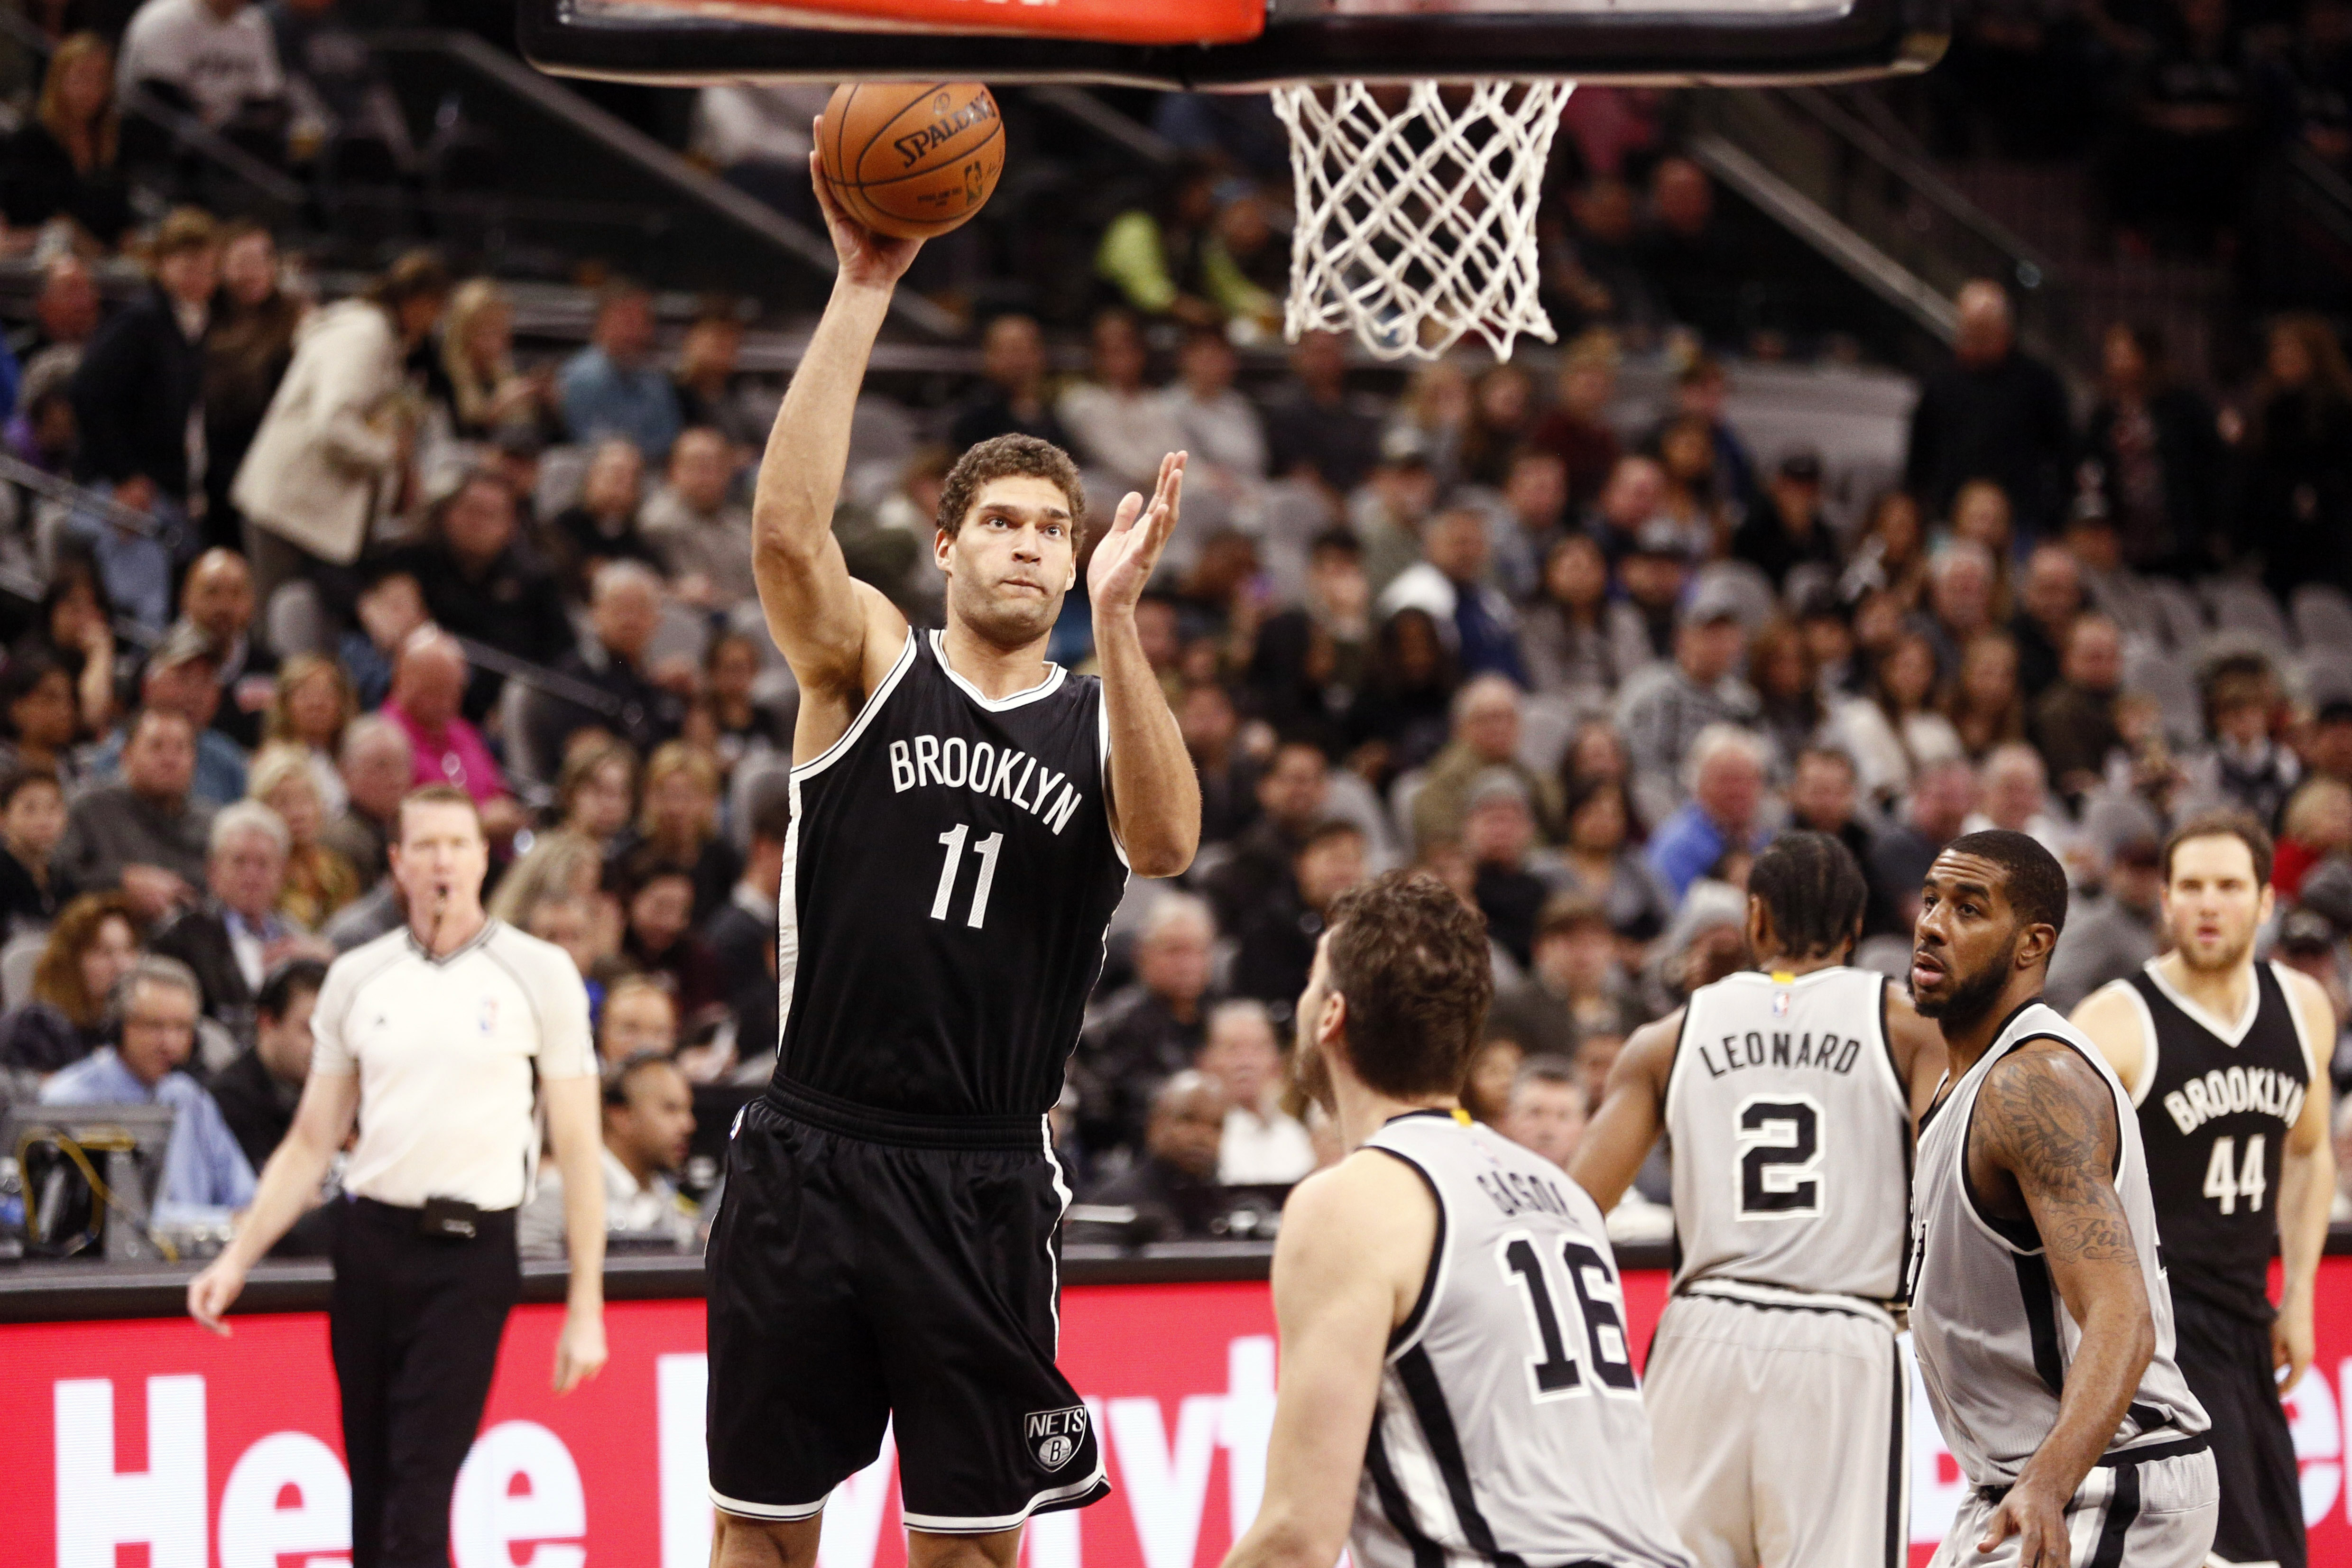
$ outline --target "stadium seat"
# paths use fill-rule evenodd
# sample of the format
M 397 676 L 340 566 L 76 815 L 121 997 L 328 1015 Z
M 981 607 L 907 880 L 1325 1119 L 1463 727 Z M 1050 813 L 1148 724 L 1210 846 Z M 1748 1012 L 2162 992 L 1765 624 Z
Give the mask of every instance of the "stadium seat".
M 24 1005 L 30 1000 L 34 971 L 47 942 L 47 932 L 42 931 L 17 935 L 0 947 L 0 1006 L 12 1009 Z
M 2179 653 L 2193 650 L 2209 631 L 2205 610 L 2196 596 L 2186 585 L 2169 578 L 2152 578 L 2147 581 L 2148 595 L 2158 608 L 2163 636 L 2168 647 Z
M 1867 938 L 1856 946 L 1852 962 L 1853 967 L 1879 973 L 1906 987 L 1913 952 L 1913 941 L 1900 935 L 1882 934 Z
M 1780 613 L 1779 598 L 1769 577 L 1750 562 L 1726 559 L 1710 563 L 1699 572 L 1697 592 L 1705 592 L 1712 584 L 1730 594 L 1744 628 L 1750 636 Z
M 1392 781 L 1388 793 L 1389 816 L 1395 830 L 1397 840 L 1411 851 L 1417 851 L 1419 847 L 1413 841 L 1412 815 L 1414 804 L 1425 782 L 1425 770 L 1413 769 L 1400 774 Z
M 304 653 L 332 655 L 335 646 L 334 619 L 327 610 L 316 584 L 299 580 L 282 584 L 271 595 L 265 616 L 265 637 L 268 646 L 282 660 Z
M 2336 655 L 2352 654 L 2352 596 L 2331 584 L 2307 584 L 2295 588 L 2291 600 L 2292 616 L 2298 643 L 2307 651 L 2325 649 Z
M 2299 687 L 2299 696 L 2315 707 L 2335 700 L 2352 700 L 2352 648 L 2338 647 L 2315 647 L 2307 648 L 2294 659 L 2289 672 Z
M 664 601 L 659 622 L 644 656 L 648 663 L 683 656 L 698 669 L 712 637 L 709 614 L 673 599 Z
M 2200 585 L 2205 599 L 2211 607 L 2215 630 L 2237 634 L 2274 651 L 2284 652 L 2293 642 L 2289 626 L 2275 600 L 2258 584 L 2238 579 L 2211 578 Z
M 585 475 L 593 455 L 590 447 L 579 445 L 559 445 L 547 447 L 541 454 L 532 502 L 539 517 L 553 519 L 579 500 L 583 489 Z
M 500 724 L 504 741 L 504 767 L 510 782 L 519 787 L 528 785 L 546 786 L 553 784 L 553 773 L 537 755 L 530 727 L 531 689 L 520 680 L 509 679 L 503 684 L 499 697 Z
M 2154 697 L 2162 710 L 2167 735 L 2176 746 L 2193 746 L 2200 742 L 2205 729 L 2201 698 L 2183 656 L 2171 655 L 2143 645 L 2126 653 L 2124 674 L 2124 689 Z
M 1561 694 L 1536 693 L 1526 698 L 1523 707 L 1521 735 L 1517 752 L 1519 760 L 1538 773 L 1554 773 L 1573 738 L 1582 711 L 1572 699 Z

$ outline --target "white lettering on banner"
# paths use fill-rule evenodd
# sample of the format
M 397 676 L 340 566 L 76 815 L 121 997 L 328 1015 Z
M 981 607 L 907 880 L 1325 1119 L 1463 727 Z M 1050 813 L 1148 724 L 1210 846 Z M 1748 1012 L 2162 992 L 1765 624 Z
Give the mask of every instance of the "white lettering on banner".
M 207 1479 L 205 1384 L 201 1375 L 153 1376 L 146 1379 L 147 1470 L 126 1473 L 116 1469 L 113 1384 L 110 1379 L 58 1380 L 53 1391 L 57 1568 L 115 1568 L 119 1544 L 146 1544 L 150 1568 L 207 1568 Z
M 671 1353 L 656 1357 L 656 1453 L 658 1475 L 658 1512 L 661 1568 L 704 1568 L 710 1559 L 713 1511 L 709 1493 L 705 1436 L 708 1361 L 704 1353 Z
M 1215 1395 L 1192 1395 L 1181 1399 L 1172 1458 L 1159 1398 L 1146 1396 L 1109 1400 L 1108 1420 L 1145 1568 L 1193 1568 L 1223 1399 Z
M 2315 1363 L 2284 1399 L 2285 1411 L 2300 1468 L 2300 1486 L 2306 1525 L 2315 1525 L 2326 1518 L 2342 1489 L 2343 1470 L 2340 1462 L 2346 1440 L 2334 1391 L 2324 1371 Z M 2347 1373 L 2352 1373 L 2352 1361 L 2343 1364 Z
M 1232 1539 L 1238 1542 L 1253 1523 L 1263 1499 L 1267 1449 L 1270 1442 L 1276 1399 L 1276 1340 L 1270 1335 L 1234 1338 L 1228 1345 L 1227 1393 L 1221 1416 L 1219 1444 L 1228 1451 L 1229 1506 Z
M 535 1422 L 515 1420 L 496 1425 L 479 1436 L 457 1474 L 451 1506 L 451 1542 L 456 1568 L 583 1568 L 587 1552 L 576 1543 L 586 1532 L 584 1498 L 579 1471 L 568 1448 L 551 1430 Z M 509 1549 L 526 1543 L 538 1543 L 518 1559 Z M 520 1492 L 512 1489 L 518 1477 L 525 1483 Z
M 229 1474 L 221 1500 L 217 1533 L 220 1568 L 279 1568 L 282 1556 L 303 1558 L 300 1568 L 335 1568 L 351 1549 L 350 1483 L 342 1462 L 324 1442 L 306 1432 L 284 1431 L 268 1435 L 245 1450 Z M 289 1486 L 296 1494 L 293 1507 L 280 1507 L 279 1499 Z
M 897 1459 L 894 1427 L 886 1426 L 878 1456 L 873 1463 L 845 1479 L 833 1492 L 824 1511 L 824 1523 L 818 1552 L 818 1568 L 873 1568 L 883 1517 L 893 1479 Z

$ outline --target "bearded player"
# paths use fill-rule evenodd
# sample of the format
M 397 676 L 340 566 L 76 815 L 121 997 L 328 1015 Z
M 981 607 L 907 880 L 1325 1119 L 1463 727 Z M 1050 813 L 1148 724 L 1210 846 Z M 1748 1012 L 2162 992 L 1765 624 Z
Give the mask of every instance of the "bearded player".
M 2306 1556 L 2298 1465 L 2280 1394 L 2301 1376 L 2314 1354 L 2313 1297 L 2334 1185 L 2327 1061 L 2335 1034 L 2334 1013 L 2323 989 L 2305 974 L 2252 959 L 2256 933 L 2273 912 L 2271 837 L 2250 817 L 2225 813 L 2189 820 L 2163 848 L 2163 910 L 2173 949 L 2083 1001 L 2072 1018 L 2112 1065 L 2136 1104 L 2172 1284 L 2180 1368 L 2212 1420 L 2221 1500 L 2213 1553 L 2218 1563 L 2303 1568 Z M 2284 1289 L 2274 1309 L 2267 1287 L 2273 1244 L 2283 1260 Z
M 2176 1364 L 2172 1307 L 2137 1120 L 2121 1083 L 2086 1039 L 2040 997 L 2068 904 L 2065 874 L 2051 853 L 2024 833 L 1997 829 L 1963 836 L 1941 850 L 1924 879 L 1910 986 L 1917 1012 L 1938 1024 L 1948 1057 L 1948 1078 L 1920 1126 L 1913 1204 L 1912 1328 L 1918 1365 L 1947 1446 L 1970 1484 L 1931 1568 L 2202 1568 L 2213 1537 L 2219 1490 L 2206 1415 Z
M 1137 634 L 1134 607 L 1176 521 L 1185 458 L 1168 454 L 1153 497 L 1123 500 L 1087 570 L 1098 678 L 1072 676 L 1043 657 L 1081 556 L 1086 503 L 1071 459 L 1048 443 L 1016 435 L 979 443 L 946 476 L 932 549 L 946 581 L 946 628 L 917 633 L 880 593 L 851 578 L 831 529 L 857 391 L 894 289 L 919 246 L 870 233 L 845 216 L 812 156 L 814 183 L 840 262 L 835 289 L 779 412 L 759 476 L 753 561 L 763 613 L 801 687 L 779 920 L 780 1041 L 775 1077 L 730 1138 L 724 1202 L 710 1241 L 709 1457 L 719 1565 L 811 1568 L 827 1495 L 877 1456 L 886 1424 L 894 1422 L 911 1568 L 1011 1568 L 1030 1514 L 1087 1505 L 1108 1491 L 1088 1411 L 1057 1369 L 1056 1233 L 1067 1197 L 1046 1128 L 1128 871 L 1171 877 L 1190 865 L 1201 825 L 1196 775 Z

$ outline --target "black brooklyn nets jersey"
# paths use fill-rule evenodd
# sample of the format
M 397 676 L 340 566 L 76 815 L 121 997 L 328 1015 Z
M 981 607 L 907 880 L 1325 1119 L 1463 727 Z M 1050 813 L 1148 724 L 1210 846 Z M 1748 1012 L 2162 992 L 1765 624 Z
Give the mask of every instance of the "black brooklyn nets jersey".
M 2173 1289 L 2265 1323 L 2273 1313 L 2266 1290 L 2269 1261 L 2278 1235 L 2277 1197 L 2285 1140 L 2303 1109 L 2310 1087 L 2309 1057 L 2293 1005 L 2273 964 L 2256 964 L 2254 992 L 2246 1014 L 2236 1021 L 2217 1020 L 2179 994 L 2152 962 L 2123 983 L 2143 1006 L 2147 1055 L 2133 1091 L 2147 1155 L 2148 1171 Z
M 793 808 L 780 903 L 781 1039 L 775 1089 L 884 1118 L 1038 1120 L 1057 1099 L 1127 872 L 1104 802 L 1107 726 L 1099 681 L 1053 667 L 1034 689 L 992 701 L 948 668 L 938 631 L 911 631 L 900 657 L 837 743 L 791 773 Z

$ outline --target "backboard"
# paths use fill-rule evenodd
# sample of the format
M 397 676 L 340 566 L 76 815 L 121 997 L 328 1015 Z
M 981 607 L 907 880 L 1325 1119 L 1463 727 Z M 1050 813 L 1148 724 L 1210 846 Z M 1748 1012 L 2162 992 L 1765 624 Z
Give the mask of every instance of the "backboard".
M 550 72 L 670 85 L 740 81 L 971 79 L 998 84 L 1105 83 L 1167 89 L 1258 90 L 1291 82 L 1558 78 L 1580 81 L 1685 85 L 1848 79 L 1924 69 L 1940 56 L 1948 33 L 1948 0 L 520 0 L 519 35 L 525 57 Z

